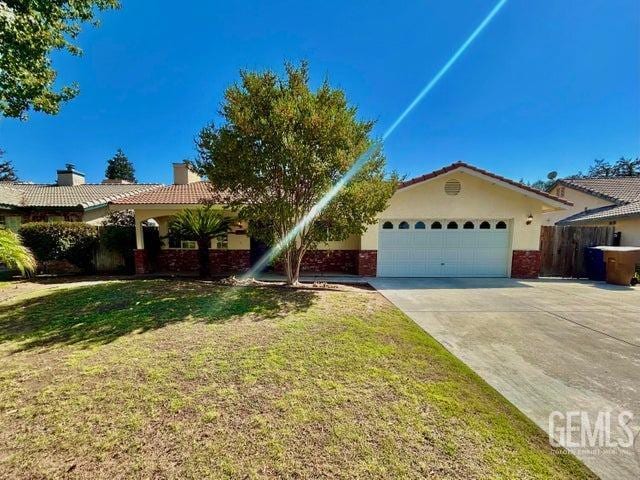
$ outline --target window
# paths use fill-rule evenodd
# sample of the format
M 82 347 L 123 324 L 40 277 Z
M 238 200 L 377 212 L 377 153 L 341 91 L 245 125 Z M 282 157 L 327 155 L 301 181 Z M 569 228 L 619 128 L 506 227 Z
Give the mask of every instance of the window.
M 431 229 L 434 230 L 438 229 L 442 229 L 442 224 L 440 222 L 436 221 L 431 224 Z
M 215 241 L 216 249 L 228 249 L 228 236 L 229 235 L 225 234 L 214 239 Z
M 20 229 L 22 221 L 22 218 L 19 216 L 9 216 L 5 217 L 5 224 L 6 228 L 14 232 L 16 232 Z
M 402 221 L 399 225 L 399 229 L 409 229 L 409 223 L 405 221 Z
M 468 221 L 464 223 L 463 228 L 464 229 L 474 229 L 475 227 L 473 223 L 474 222 Z
M 425 229 L 426 227 L 425 223 L 421 221 L 417 221 L 414 227 L 416 229 Z
M 190 240 L 182 240 L 180 244 L 182 249 L 196 249 L 198 248 L 197 243 L 196 241 Z
M 447 229 L 458 229 L 458 225 L 457 222 L 453 221 L 452 221 L 447 224 Z
M 388 221 L 386 223 L 385 221 L 382 227 L 384 229 L 393 229 L 393 223 Z
M 506 223 L 503 221 L 501 221 L 496 224 L 496 229 L 506 229 L 507 227 Z
M 65 220 L 63 216 L 57 215 L 48 215 L 47 218 L 47 222 L 50 223 L 55 223 L 64 222 Z
M 479 229 L 490 229 L 491 227 L 489 222 L 485 221 L 483 221 L 480 225 Z

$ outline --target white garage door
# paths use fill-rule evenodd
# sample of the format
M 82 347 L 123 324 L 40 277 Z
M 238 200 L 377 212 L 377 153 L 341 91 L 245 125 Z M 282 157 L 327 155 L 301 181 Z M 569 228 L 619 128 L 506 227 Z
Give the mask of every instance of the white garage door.
M 507 275 L 510 238 L 509 222 L 505 220 L 407 220 L 399 219 L 382 222 L 379 235 L 377 274 L 382 277 L 503 277 Z

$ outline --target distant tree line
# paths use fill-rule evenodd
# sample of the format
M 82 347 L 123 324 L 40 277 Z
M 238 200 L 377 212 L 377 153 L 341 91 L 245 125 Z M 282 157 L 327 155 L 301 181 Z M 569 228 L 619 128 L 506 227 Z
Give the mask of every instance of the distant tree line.
M 640 157 L 632 158 L 622 157 L 613 163 L 607 161 L 603 159 L 595 159 L 586 173 L 579 171 L 578 173 L 564 177 L 565 178 L 575 179 L 580 178 L 605 178 L 628 177 L 640 177 Z M 523 182 L 530 186 L 543 190 L 549 190 L 556 181 L 557 172 L 551 172 L 545 180 L 540 179 L 531 183 Z

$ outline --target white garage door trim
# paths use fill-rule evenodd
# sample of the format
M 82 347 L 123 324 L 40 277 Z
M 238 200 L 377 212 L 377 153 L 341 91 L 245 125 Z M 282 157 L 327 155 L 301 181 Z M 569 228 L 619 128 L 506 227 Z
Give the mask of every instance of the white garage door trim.
M 511 222 L 506 219 L 387 219 L 380 221 L 377 263 L 377 275 L 381 277 L 504 277 L 508 275 L 511 240 Z

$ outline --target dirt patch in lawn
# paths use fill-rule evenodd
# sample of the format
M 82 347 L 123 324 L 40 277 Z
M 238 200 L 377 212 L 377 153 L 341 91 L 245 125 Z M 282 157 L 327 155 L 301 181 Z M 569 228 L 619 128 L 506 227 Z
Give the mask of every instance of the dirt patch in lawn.
M 197 282 L 151 280 L 117 283 L 55 291 L 0 308 L 0 477 L 21 478 L 48 477 L 89 478 L 427 478 L 593 478 L 575 458 L 552 449 L 541 431 L 474 374 L 378 294 L 364 291 L 300 290 L 259 286 L 237 288 Z

